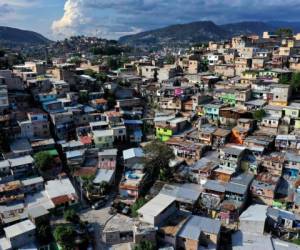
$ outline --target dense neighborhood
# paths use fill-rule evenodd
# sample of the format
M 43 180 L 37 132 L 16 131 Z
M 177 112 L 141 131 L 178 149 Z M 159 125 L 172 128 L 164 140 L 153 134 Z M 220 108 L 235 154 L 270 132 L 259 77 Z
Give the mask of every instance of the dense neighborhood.
M 0 250 L 24 249 L 118 249 L 149 250 L 250 249 L 283 250 L 300 249 L 300 34 L 294 34 L 290 29 L 280 29 L 276 32 L 265 32 L 261 35 L 241 35 L 228 40 L 196 44 L 186 48 L 166 48 L 155 51 L 133 49 L 117 42 L 82 36 L 64 40 L 41 50 L 22 52 L 4 48 L 0 52 Z

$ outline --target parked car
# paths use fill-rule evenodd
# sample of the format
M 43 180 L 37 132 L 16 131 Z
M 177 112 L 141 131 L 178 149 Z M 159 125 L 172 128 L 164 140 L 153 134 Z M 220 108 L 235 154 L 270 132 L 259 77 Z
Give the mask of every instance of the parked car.
M 96 210 L 97 209 L 103 208 L 105 206 L 106 202 L 104 201 L 99 201 L 97 202 L 92 205 L 92 209 Z

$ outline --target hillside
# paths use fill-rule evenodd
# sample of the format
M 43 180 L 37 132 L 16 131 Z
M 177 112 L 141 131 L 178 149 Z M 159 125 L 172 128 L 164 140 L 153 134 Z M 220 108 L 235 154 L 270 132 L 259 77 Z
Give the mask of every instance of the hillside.
M 194 42 L 213 40 L 220 40 L 229 37 L 229 33 L 212 22 L 210 21 L 200 21 L 186 24 L 182 24 L 174 25 L 159 29 L 144 32 L 132 35 L 121 37 L 119 41 L 122 43 L 127 43 L 131 45 L 142 45 L 151 44 L 158 45 L 183 44 Z
M 0 26 L 0 44 L 3 44 L 7 46 L 18 45 L 40 45 L 50 43 L 48 42 L 52 42 L 46 38 L 38 33 L 32 31 L 22 30 L 14 28 L 2 26 Z
M 214 40 L 216 41 L 230 38 L 233 36 L 244 34 L 256 34 L 261 35 L 265 31 L 273 31 L 280 27 L 290 27 L 296 32 L 298 32 L 300 28 L 299 23 L 275 22 L 247 22 L 231 23 L 222 25 L 218 25 L 210 21 L 202 21 L 185 24 L 173 25 L 164 28 L 143 32 L 133 35 L 123 36 L 118 40 L 122 43 L 137 46 L 146 46 L 150 45 L 153 46 L 176 45 L 186 45 L 199 42 L 206 42 L 210 40 Z

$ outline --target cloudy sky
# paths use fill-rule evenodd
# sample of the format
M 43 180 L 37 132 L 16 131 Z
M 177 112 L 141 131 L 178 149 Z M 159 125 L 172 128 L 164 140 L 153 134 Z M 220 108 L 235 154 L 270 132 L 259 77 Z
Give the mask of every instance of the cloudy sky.
M 81 34 L 96 35 L 108 38 L 117 38 L 123 35 L 135 33 L 142 31 L 177 23 L 183 23 L 202 20 L 211 20 L 217 23 L 225 23 L 239 21 L 259 20 L 266 21 L 270 20 L 291 21 L 300 21 L 300 0 L 188 0 L 0 0 L 0 25 L 15 27 L 37 31 L 46 36 L 53 39 L 57 39 L 76 34 Z

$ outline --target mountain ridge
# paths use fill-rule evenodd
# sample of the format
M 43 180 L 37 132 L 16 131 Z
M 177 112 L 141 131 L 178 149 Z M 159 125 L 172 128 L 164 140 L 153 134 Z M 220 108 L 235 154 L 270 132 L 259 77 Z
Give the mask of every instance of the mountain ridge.
M 15 28 L 6 26 L 0 26 L 0 44 L 12 46 L 10 45 L 40 45 L 47 44 L 51 42 L 51 40 L 36 32 L 32 31 Z
M 169 45 L 173 43 L 176 44 L 187 44 L 201 42 L 206 42 L 212 40 L 225 40 L 237 35 L 247 34 L 245 35 L 254 34 L 260 35 L 265 31 L 273 31 L 281 27 L 292 27 L 296 32 L 300 32 L 300 22 L 294 22 L 272 21 L 268 22 L 256 21 L 248 21 L 218 25 L 211 21 L 199 21 L 182 24 L 177 24 L 138 33 L 137 34 L 120 37 L 119 42 L 135 46 L 149 45 L 160 46 Z

